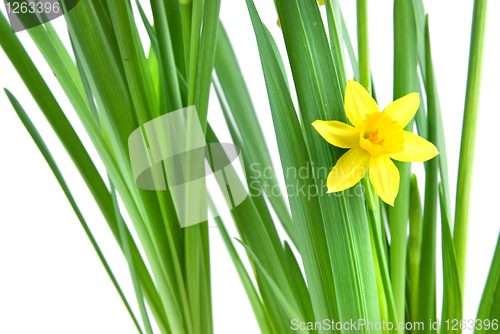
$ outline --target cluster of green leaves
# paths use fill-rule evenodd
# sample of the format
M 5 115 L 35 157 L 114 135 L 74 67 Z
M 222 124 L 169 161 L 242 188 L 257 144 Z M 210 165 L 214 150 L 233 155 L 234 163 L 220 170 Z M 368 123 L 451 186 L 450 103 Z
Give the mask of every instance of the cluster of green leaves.
M 68 120 L 3 15 L 0 17 L 1 45 L 78 169 L 95 199 L 127 260 L 133 280 L 142 319 L 141 331 L 152 333 L 150 320 L 145 306 L 146 302 L 161 333 L 211 333 L 212 327 L 208 233 L 207 223 L 181 229 L 169 191 L 147 191 L 136 187 L 128 155 L 128 136 L 137 128 L 149 120 L 185 106 L 196 104 L 201 120 L 206 120 L 208 99 L 215 54 L 220 1 L 200 1 L 181 3 L 177 1 L 152 1 L 152 12 L 156 22 L 153 29 L 155 42 L 146 58 L 138 31 L 138 26 L 129 1 L 83 1 L 65 15 L 73 50 L 66 49 L 50 23 L 31 28 L 28 32 L 54 73 L 83 125 L 106 168 L 107 176 L 100 175 Z M 142 257 L 123 219 L 116 202 L 118 193 L 134 226 L 146 258 Z M 27 126 L 41 148 L 43 143 L 32 127 Z M 10 96 L 20 116 L 24 114 L 19 104 Z M 111 187 L 107 188 L 103 177 L 109 178 Z M 41 150 L 50 162 L 48 150 Z M 147 270 L 146 261 L 152 271 Z
M 220 0 L 150 0 L 154 22 L 150 23 L 139 1 L 140 22 L 132 14 L 132 5 L 128 0 L 83 1 L 65 16 L 73 49 L 66 49 L 49 22 L 27 30 L 52 69 L 106 167 L 107 176 L 100 175 L 67 118 L 3 15 L 0 15 L 0 44 L 82 175 L 128 262 L 142 321 L 137 320 L 103 256 L 45 144 L 16 98 L 7 91 L 11 103 L 55 174 L 140 332 L 153 333 L 150 314 L 162 334 L 205 334 L 213 332 L 210 281 L 210 264 L 207 222 L 181 229 L 170 191 L 146 191 L 136 187 L 128 157 L 128 136 L 137 128 L 152 119 L 184 107 L 195 105 L 208 143 L 220 142 L 207 120 L 209 92 L 213 84 L 233 141 L 245 153 L 246 179 L 239 180 L 241 186 L 257 179 L 262 187 L 230 212 L 239 235 L 237 244 L 229 236 L 220 217 L 215 220 L 247 294 L 262 334 L 292 333 L 291 321 L 312 322 L 328 319 L 343 322 L 359 319 L 374 323 L 425 322 L 425 332 L 435 332 L 427 326 L 430 318 L 436 320 L 436 245 L 439 204 L 441 215 L 443 270 L 443 319 L 462 319 L 469 200 L 487 0 L 475 0 L 467 93 L 454 231 L 451 227 L 451 202 L 442 119 L 432 60 L 429 26 L 421 0 L 394 0 L 394 99 L 415 91 L 426 97 L 415 117 L 418 133 L 436 145 L 441 154 L 427 163 L 423 206 L 415 175 L 411 175 L 411 163 L 399 163 L 401 188 L 394 207 L 385 207 L 366 178 L 357 187 L 336 195 L 322 194 L 326 175 L 313 168 L 311 178 L 298 178 L 292 173 L 284 173 L 287 189 L 318 189 L 317 197 L 297 192 L 287 197 L 266 193 L 264 185 L 278 186 L 276 178 L 267 178 L 250 166 L 254 164 L 263 170 L 272 167 L 271 158 L 237 59 L 219 17 Z M 343 100 L 347 79 L 345 66 L 348 58 L 356 78 L 375 97 L 369 59 L 368 0 L 357 0 L 357 59 L 337 0 L 325 0 L 327 22 L 322 22 L 321 9 L 315 0 L 275 0 L 298 103 L 296 108 L 282 58 L 274 38 L 260 18 L 253 0 L 246 0 L 260 55 L 283 172 L 316 166 L 330 168 L 345 151 L 328 145 L 309 125 L 317 119 L 347 122 Z M 500 319 L 500 249 L 498 246 L 477 318 Z M 143 258 L 122 217 L 128 214 L 147 257 Z M 146 57 L 137 27 L 144 23 L 152 45 Z M 252 266 L 249 273 L 235 247 L 245 248 Z M 276 229 L 278 223 L 282 225 L 293 245 L 282 241 Z M 323 328 L 300 330 L 307 333 L 342 332 Z M 126 212 L 119 211 L 117 195 L 122 199 Z M 359 332 L 383 332 L 362 327 Z M 218 216 L 209 197 L 209 209 Z M 226 196 L 227 205 L 232 208 L 230 195 Z M 226 195 L 231 191 L 221 184 Z M 109 178 L 109 188 L 102 179 Z M 298 249 L 299 259 L 291 249 Z M 413 130 L 413 121 L 406 130 Z

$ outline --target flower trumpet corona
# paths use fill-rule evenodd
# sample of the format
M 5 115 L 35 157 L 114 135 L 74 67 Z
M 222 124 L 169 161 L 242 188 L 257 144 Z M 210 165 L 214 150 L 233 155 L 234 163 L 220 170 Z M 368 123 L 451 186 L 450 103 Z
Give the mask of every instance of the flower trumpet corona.
M 379 111 L 378 105 L 362 85 L 350 79 L 347 85 L 344 102 L 347 117 L 353 126 L 337 121 L 327 121 L 317 120 L 312 124 L 318 132 L 326 141 L 335 146 L 350 149 L 338 160 L 327 179 L 328 193 L 342 191 L 351 187 L 358 183 L 368 171 L 370 180 L 381 199 L 388 204 L 393 205 L 399 190 L 400 176 L 397 168 L 391 159 L 407 162 L 420 162 L 432 159 L 439 153 L 434 145 L 420 136 L 404 130 L 404 128 L 412 119 L 419 107 L 419 93 L 411 93 L 389 104 L 384 111 Z

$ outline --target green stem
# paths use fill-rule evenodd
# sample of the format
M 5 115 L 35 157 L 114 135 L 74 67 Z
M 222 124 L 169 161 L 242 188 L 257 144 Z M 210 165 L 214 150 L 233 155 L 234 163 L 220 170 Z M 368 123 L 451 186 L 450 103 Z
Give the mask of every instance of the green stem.
M 389 208 L 389 223 L 391 239 L 390 250 L 390 269 L 392 285 L 394 294 L 398 321 L 404 321 L 405 317 L 406 297 L 406 268 L 407 238 L 409 214 L 410 183 L 411 177 L 411 164 L 407 162 L 394 162 L 400 171 L 400 189 L 393 207 Z M 417 53 L 416 34 L 412 1 L 396 0 L 394 4 L 394 89 L 393 96 L 394 100 L 404 96 L 414 91 L 413 83 L 417 72 Z M 412 132 L 413 128 L 413 120 L 406 126 L 405 130 Z
M 469 219 L 473 164 L 475 143 L 477 128 L 483 59 L 486 24 L 487 0 L 476 0 L 474 4 L 468 74 L 464 116 L 458 175 L 455 219 L 454 240 L 457 256 L 461 285 L 463 287 L 462 294 L 465 289 L 465 281 L 468 227 Z
M 179 83 L 177 77 L 177 71 L 172 44 L 171 34 L 169 29 L 165 6 L 163 0 L 153 0 L 151 3 L 154 21 L 160 49 L 160 56 L 163 73 L 165 80 L 165 88 L 170 111 L 173 111 L 182 108 L 182 104 Z
M 374 261 L 378 268 L 380 275 L 380 281 L 378 281 L 379 294 L 379 298 L 383 297 L 386 301 L 380 301 L 381 311 L 384 311 L 383 318 L 397 324 L 397 318 L 394 297 L 392 291 L 386 257 L 383 255 L 381 238 L 378 230 L 380 214 L 379 213 L 378 197 L 374 191 L 367 177 L 364 177 L 362 181 L 366 196 L 366 201 L 368 209 L 368 216 L 376 252 L 374 252 Z M 359 79 L 361 84 L 373 95 L 371 84 L 371 78 L 369 56 L 368 14 L 368 5 L 366 0 L 357 0 L 357 7 L 358 44 L 359 56 Z
M 368 23 L 368 7 L 367 0 L 357 0 L 357 29 L 358 41 L 359 63 L 359 71 L 360 75 L 359 82 L 371 93 L 370 65 L 369 56 L 369 46 Z
M 188 106 L 194 105 L 195 101 L 196 77 L 197 72 L 198 68 L 198 58 L 200 39 L 200 31 L 202 22 L 203 12 L 203 4 L 202 0 L 193 0 L 192 13 L 191 30 L 190 47 L 189 61 L 188 72 L 188 76 L 187 80 L 188 84 Z
M 185 61 L 186 69 L 186 76 L 188 75 L 189 67 L 190 48 L 191 34 L 192 19 L 193 11 L 193 4 L 192 0 L 180 0 L 180 8 L 182 27 L 183 34 L 184 52 L 186 56 L 186 63 Z
M 116 192 L 111 180 L 110 178 L 110 192 L 112 199 L 113 204 L 113 208 L 115 211 L 117 220 L 117 224 L 119 231 L 120 236 L 123 247 L 123 252 L 127 261 L 135 292 L 140 312 L 143 322 L 144 327 L 147 334 L 153 334 L 152 330 L 151 325 L 145 305 L 144 300 L 142 289 L 133 260 L 132 253 L 131 253 L 126 232 L 126 226 L 120 214 Z
M 422 223 L 423 219 L 422 206 L 418 184 L 416 176 L 414 174 L 411 181 L 410 200 L 410 211 L 409 215 L 410 223 L 410 231 L 408 245 L 408 267 L 409 293 L 410 299 L 409 301 L 411 317 L 411 321 L 416 321 L 417 317 L 419 296 L 418 293 L 420 267 L 422 238 Z
M 476 319 L 490 319 L 491 309 L 495 292 L 499 289 L 500 283 L 500 237 L 499 237 L 496 248 L 484 290 Z M 476 328 L 473 334 L 482 334 L 488 332 L 483 328 Z
M 380 210 L 379 199 L 373 187 L 370 183 L 368 177 L 364 177 L 361 181 L 364 189 L 368 211 L 368 217 L 372 240 L 372 247 L 374 255 L 375 268 L 378 277 L 377 282 L 381 314 L 382 320 L 387 320 L 393 323 L 397 323 L 395 304 L 392 289 L 387 257 L 384 249 L 382 235 L 382 234 L 386 232 L 381 230 L 382 224 Z M 395 328 L 393 332 L 396 333 L 399 331 Z
M 425 193 L 424 202 L 424 212 L 422 230 L 422 238 L 419 283 L 418 321 L 427 321 L 431 319 L 436 322 L 436 253 L 437 231 L 438 189 L 438 178 L 439 158 L 435 157 L 427 162 L 426 171 Z M 426 75 L 428 122 L 428 140 L 436 145 L 438 135 L 437 131 L 436 112 L 435 84 L 433 68 L 431 60 L 431 54 L 428 23 L 426 26 L 426 65 L 427 75 Z M 431 333 L 436 331 L 426 327 L 425 332 Z M 449 282 L 445 282 L 445 286 Z
M 345 70 L 343 54 L 343 47 L 344 43 L 343 32 L 343 28 L 340 7 L 338 0 L 326 0 L 326 9 L 328 21 L 328 25 L 330 40 L 332 54 L 340 86 L 342 90 L 343 95 L 347 84 L 347 76 Z

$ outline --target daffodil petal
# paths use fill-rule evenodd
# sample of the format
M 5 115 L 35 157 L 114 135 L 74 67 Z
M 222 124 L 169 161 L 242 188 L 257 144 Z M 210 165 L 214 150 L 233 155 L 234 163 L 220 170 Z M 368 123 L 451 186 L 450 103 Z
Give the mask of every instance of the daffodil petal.
M 410 93 L 400 98 L 388 105 L 384 111 L 393 119 L 399 122 L 402 127 L 404 127 L 411 121 L 418 109 L 420 103 L 419 94 L 417 93 Z
M 421 162 L 429 160 L 435 157 L 439 153 L 435 145 L 421 137 L 411 132 L 405 131 L 403 135 L 404 141 L 404 149 L 401 153 L 389 154 L 390 158 L 400 161 L 411 162 Z
M 388 156 L 380 156 L 376 157 L 371 157 L 369 174 L 370 180 L 380 198 L 386 203 L 393 206 L 394 202 L 399 190 L 400 177 L 398 169 Z
M 362 85 L 355 81 L 349 80 L 346 88 L 345 97 L 345 109 L 347 117 L 352 124 L 356 127 L 361 126 L 366 114 L 380 111 L 375 101 Z
M 312 124 L 318 133 L 329 143 L 335 146 L 343 148 L 350 148 L 354 147 L 359 146 L 359 137 L 360 135 L 359 130 L 347 124 L 337 121 L 325 121 L 317 120 Z
M 366 173 L 368 169 L 370 160 L 370 155 L 364 150 L 359 147 L 351 149 L 343 155 L 341 157 L 330 173 L 327 180 L 328 192 L 329 193 L 341 191 L 349 188 L 357 184 Z

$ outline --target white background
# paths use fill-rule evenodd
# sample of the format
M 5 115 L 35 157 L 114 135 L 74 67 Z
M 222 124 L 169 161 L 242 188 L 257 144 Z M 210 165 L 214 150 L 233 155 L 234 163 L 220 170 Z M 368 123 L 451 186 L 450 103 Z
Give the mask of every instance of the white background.
M 53 175 L 13 110 L 4 93 L 0 91 L 0 181 L 0 333 L 137 333 L 133 324 Z M 500 108 L 497 102 L 500 52 L 498 44 L 500 1 L 490 1 L 474 174 L 470 227 L 465 312 L 465 319 L 475 318 L 500 228 L 498 210 L 500 182 L 496 171 L 499 165 L 498 132 Z M 467 71 L 473 0 L 438 0 L 425 2 L 426 10 L 430 13 L 432 50 L 446 133 L 452 194 L 455 193 Z M 51 149 L 83 212 L 130 301 L 134 304 L 134 296 L 126 264 L 96 205 L 81 178 L 5 55 L 0 48 L 0 87 L 6 87 L 20 100 Z M 221 16 L 234 47 L 261 123 L 270 146 L 274 164 L 279 169 L 280 163 L 255 39 L 244 1 L 222 0 Z M 259 333 L 258 328 L 242 286 L 216 228 L 210 228 L 215 333 Z M 392 101 L 393 59 L 393 17 L 392 1 L 370 1 L 369 11 L 371 64 L 379 103 L 382 109 Z M 96 162 L 97 156 L 51 71 L 25 32 L 20 32 L 19 36 Z M 272 2 L 268 0 L 255 0 L 262 18 L 273 34 L 281 50 L 285 51 Z M 351 37 L 355 43 L 355 1 L 342 0 L 341 4 Z M 221 112 L 213 95 L 209 117 L 213 124 L 221 122 Z M 223 141 L 231 141 L 227 129 L 221 125 L 215 129 Z M 60 32 L 65 30 L 64 20 L 60 18 L 52 22 Z M 423 180 L 423 168 L 415 163 L 414 170 Z M 438 255 L 438 275 L 442 272 Z M 230 232 L 235 233 L 235 229 L 228 223 Z M 439 276 L 438 293 L 442 285 Z

